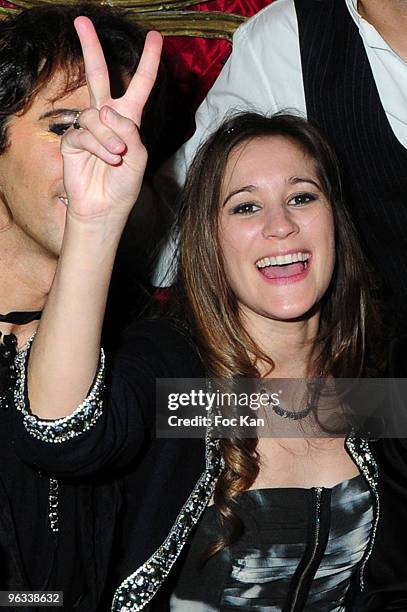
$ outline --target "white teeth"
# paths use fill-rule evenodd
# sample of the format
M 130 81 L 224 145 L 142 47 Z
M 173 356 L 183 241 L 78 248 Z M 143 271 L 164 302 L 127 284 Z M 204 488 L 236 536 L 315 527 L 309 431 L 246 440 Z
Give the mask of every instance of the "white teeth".
M 285 265 L 300 262 L 307 262 L 310 256 L 310 253 L 304 252 L 299 252 L 297 253 L 292 253 L 290 254 L 265 257 L 259 260 L 255 264 L 257 268 L 264 268 L 270 266 Z
M 60 201 L 66 206 L 68 206 L 68 201 L 67 197 L 59 196 Z

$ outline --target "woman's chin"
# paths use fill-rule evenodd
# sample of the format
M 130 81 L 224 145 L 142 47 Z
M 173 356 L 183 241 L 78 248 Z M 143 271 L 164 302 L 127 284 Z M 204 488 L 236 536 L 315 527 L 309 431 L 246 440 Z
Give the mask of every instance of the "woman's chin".
M 319 304 L 312 301 L 313 302 L 295 303 L 288 303 L 279 305 L 273 304 L 273 306 L 267 309 L 264 314 L 271 319 L 282 321 L 304 321 L 308 319 L 314 318 L 319 311 Z

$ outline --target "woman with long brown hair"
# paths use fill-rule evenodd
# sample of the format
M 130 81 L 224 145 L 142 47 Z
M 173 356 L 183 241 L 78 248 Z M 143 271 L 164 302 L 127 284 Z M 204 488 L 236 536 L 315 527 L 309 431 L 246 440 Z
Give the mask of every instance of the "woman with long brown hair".
M 378 519 L 377 469 L 367 441 L 355 435 L 310 437 L 307 422 L 318 422 L 319 394 L 290 401 L 277 410 L 267 407 L 272 429 L 282 421 L 300 425 L 302 436 L 246 437 L 239 430 L 222 439 L 208 436 L 205 441 L 155 438 L 156 379 L 208 378 L 234 382 L 249 379 L 262 385 L 269 379 L 331 380 L 335 377 L 359 377 L 367 373 L 366 327 L 373 316 L 365 264 L 341 194 L 336 157 L 318 132 L 304 120 L 285 115 L 268 118 L 248 113 L 231 118 L 203 145 L 192 166 L 183 197 L 180 225 L 179 275 L 168 315 L 131 326 L 117 357 L 108 364 L 107 391 L 103 390 L 104 356 L 98 357 L 101 323 L 110 270 L 123 223 L 140 187 L 146 157 L 137 130 L 156 64 L 158 42 L 151 37 L 141 67 L 122 100 L 111 100 L 102 52 L 90 24 L 82 19 L 76 24 L 82 40 L 92 107 L 79 115 L 64 137 L 65 184 L 69 203 L 63 249 L 54 284 L 39 330 L 33 342 L 26 376 L 25 364 L 29 349 L 18 355 L 16 405 L 22 416 L 17 426 L 16 446 L 26 459 L 56 474 L 82 478 L 112 467 L 134 475 L 125 490 L 128 508 L 119 545 L 123 558 L 111 570 L 121 583 L 114 596 L 112 610 L 172 609 L 179 610 L 257 609 L 290 611 L 351 609 L 353 598 L 363 588 L 366 562 L 372 550 Z M 128 541 L 138 544 L 124 553 Z
M 355 378 L 368 375 L 366 325 L 378 317 L 369 294 L 369 272 L 342 197 L 339 170 L 331 149 L 312 126 L 295 116 L 279 115 L 270 118 L 249 113 L 230 118 L 203 146 L 192 164 L 182 198 L 176 307 L 181 304 L 184 319 L 197 344 L 207 374 L 215 379 L 258 378 Z M 288 439 L 240 437 L 222 439 L 220 444 L 224 466 L 214 490 L 214 508 L 207 509 L 194 539 L 172 601 L 174 610 L 216 609 L 228 606 L 283 610 L 339 610 L 344 605 L 349 578 L 358 564 L 363 566 L 369 554 L 377 500 L 375 495 L 369 500 L 369 479 L 365 484 L 354 463 L 359 459 L 350 437 L 327 437 L 322 428 L 308 440 L 301 428 Z M 335 531 L 335 520 L 346 524 L 348 540 L 327 536 L 323 546 L 330 563 L 327 571 L 316 538 L 303 536 L 303 541 L 297 539 L 301 527 L 309 531 L 316 511 L 318 526 Z M 297 405 L 293 412 L 283 410 L 279 416 L 297 423 L 311 414 Z M 329 501 L 336 504 L 337 516 L 328 528 L 323 517 Z M 294 542 L 283 523 L 287 516 L 296 521 Z M 352 506 L 354 527 L 344 518 Z M 310 587 L 310 574 L 318 587 Z M 195 604 L 199 596 L 206 607 Z

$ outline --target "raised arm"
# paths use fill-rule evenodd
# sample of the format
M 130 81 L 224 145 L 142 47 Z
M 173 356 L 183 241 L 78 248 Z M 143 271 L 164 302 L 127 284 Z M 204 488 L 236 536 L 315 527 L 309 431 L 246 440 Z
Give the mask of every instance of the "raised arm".
M 81 42 L 91 106 L 77 116 L 76 125 L 67 131 L 62 141 L 65 187 L 68 199 L 66 222 L 61 254 L 53 284 L 31 352 L 28 373 L 28 387 L 31 412 L 42 418 L 54 419 L 68 415 L 83 401 L 94 378 L 99 359 L 101 331 L 108 288 L 117 246 L 128 215 L 137 198 L 142 183 L 147 157 L 147 153 L 140 139 L 139 130 L 143 109 L 155 81 L 163 39 L 157 32 L 150 32 L 146 38 L 144 50 L 137 69 L 123 97 L 116 99 L 111 98 L 107 65 L 95 30 L 89 18 L 80 17 L 75 20 L 75 26 Z

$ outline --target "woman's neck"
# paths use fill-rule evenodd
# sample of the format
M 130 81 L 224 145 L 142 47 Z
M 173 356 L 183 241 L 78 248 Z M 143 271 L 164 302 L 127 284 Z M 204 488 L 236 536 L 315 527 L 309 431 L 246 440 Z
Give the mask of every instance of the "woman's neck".
M 242 309 L 242 321 L 247 332 L 261 350 L 273 360 L 275 366 L 270 375 L 274 378 L 302 378 L 309 376 L 309 368 L 314 353 L 319 324 L 319 311 L 305 320 L 287 321 L 274 320 Z M 267 363 L 259 367 L 261 375 L 268 376 L 267 372 L 269 368 Z

